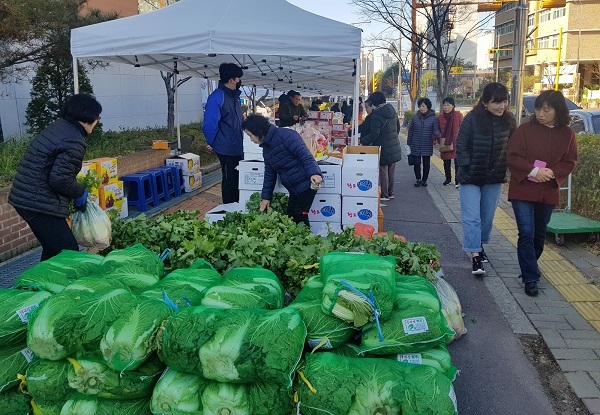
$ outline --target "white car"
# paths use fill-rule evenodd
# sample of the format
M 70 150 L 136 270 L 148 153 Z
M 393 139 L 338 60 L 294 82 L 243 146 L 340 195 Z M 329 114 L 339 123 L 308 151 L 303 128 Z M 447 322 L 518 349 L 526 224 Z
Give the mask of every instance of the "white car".
M 256 108 L 255 113 L 264 116 L 268 118 L 270 118 L 272 114 L 272 110 L 261 101 L 260 101 L 256 103 Z

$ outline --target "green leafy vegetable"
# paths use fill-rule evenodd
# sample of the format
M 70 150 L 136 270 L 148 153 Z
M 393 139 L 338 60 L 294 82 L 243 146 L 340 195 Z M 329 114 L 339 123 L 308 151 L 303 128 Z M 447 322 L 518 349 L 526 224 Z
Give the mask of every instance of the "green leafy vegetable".
M 0 408 L 2 408 L 2 414 L 7 415 L 28 415 L 32 409 L 29 401 L 29 397 L 25 394 L 21 393 L 18 389 L 14 388 L 4 392 L 0 392 Z
M 167 368 L 156 384 L 152 396 L 150 407 L 153 414 L 158 415 L 198 415 L 202 413 L 203 406 L 200 398 L 200 393 L 206 385 L 207 381 L 197 375 L 175 370 L 171 368 Z
M 26 383 L 27 391 L 36 402 L 62 402 L 61 405 L 73 395 L 77 392 L 69 386 L 67 374 L 70 364 L 67 360 L 62 360 L 54 361 L 43 359 L 34 359 L 27 368 L 26 375 Z
M 11 346 L 11 347 L 0 348 L 0 392 L 6 391 L 17 385 L 20 382 L 17 376 L 19 374 L 24 374 L 27 366 L 32 357 L 31 351 L 24 346 Z

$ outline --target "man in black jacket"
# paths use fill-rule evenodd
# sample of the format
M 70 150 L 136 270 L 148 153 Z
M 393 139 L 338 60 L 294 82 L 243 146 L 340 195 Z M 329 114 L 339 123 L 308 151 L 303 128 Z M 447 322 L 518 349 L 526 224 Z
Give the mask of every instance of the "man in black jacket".
M 81 169 L 86 149 L 85 137 L 89 135 L 100 120 L 101 106 L 91 95 L 77 94 L 67 100 L 60 113 L 60 119 L 56 120 L 34 138 L 30 144 L 16 174 L 8 200 L 18 213 L 27 223 L 42 246 L 41 261 L 46 260 L 66 249 L 78 251 L 79 247 L 66 219 L 69 215 L 69 202 L 74 199 L 75 208 L 84 211 L 88 194 L 86 189 L 76 181 L 76 177 Z

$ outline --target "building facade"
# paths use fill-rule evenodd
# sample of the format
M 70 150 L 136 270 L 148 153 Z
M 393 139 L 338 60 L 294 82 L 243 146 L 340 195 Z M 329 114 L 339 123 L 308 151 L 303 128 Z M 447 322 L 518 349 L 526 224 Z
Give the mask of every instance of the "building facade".
M 524 92 L 537 92 L 555 87 L 557 79 L 559 87 L 569 98 L 579 101 L 583 100 L 581 89 L 600 84 L 600 57 L 597 46 L 600 42 L 600 25 L 597 21 L 597 17 L 600 13 L 600 3 L 596 0 L 575 0 L 566 2 L 565 7 L 542 8 L 544 4 L 540 1 L 528 2 L 528 13 L 526 25 L 527 38 L 525 67 L 528 74 L 540 77 L 540 82 L 536 83 L 533 90 Z M 495 26 L 494 50 L 489 56 L 494 68 L 500 72 L 502 81 L 508 79 L 512 66 L 515 23 L 515 9 L 518 3 L 505 3 L 496 15 Z

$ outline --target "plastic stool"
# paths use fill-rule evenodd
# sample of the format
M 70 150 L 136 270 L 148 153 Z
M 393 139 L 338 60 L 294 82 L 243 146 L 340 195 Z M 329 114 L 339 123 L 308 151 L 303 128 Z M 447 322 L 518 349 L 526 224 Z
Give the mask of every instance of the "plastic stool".
M 171 168 L 173 172 L 175 180 L 174 179 L 175 188 L 180 190 L 179 191 L 180 196 L 184 191 L 185 185 L 185 181 L 183 177 L 183 173 L 182 168 L 180 165 L 166 165 L 165 167 Z
M 158 206 L 161 198 L 166 202 L 170 201 L 169 200 L 169 196 L 166 190 L 166 174 L 164 171 L 153 169 L 147 169 L 138 173 L 146 174 L 150 175 L 152 183 L 153 189 L 153 194 L 155 206 Z
M 156 207 L 157 205 L 155 201 L 152 180 L 153 182 L 151 174 L 138 173 L 134 173 L 120 177 L 126 187 L 127 205 L 130 206 L 136 206 L 140 212 L 146 212 L 148 208 L 148 203 L 152 203 Z
M 180 184 L 178 180 L 176 180 L 176 175 L 177 171 L 173 166 L 169 166 L 163 165 L 165 166 L 161 166 L 154 168 L 148 170 L 158 170 L 163 171 L 166 175 L 166 190 L 170 198 L 179 197 L 181 196 L 181 188 Z

